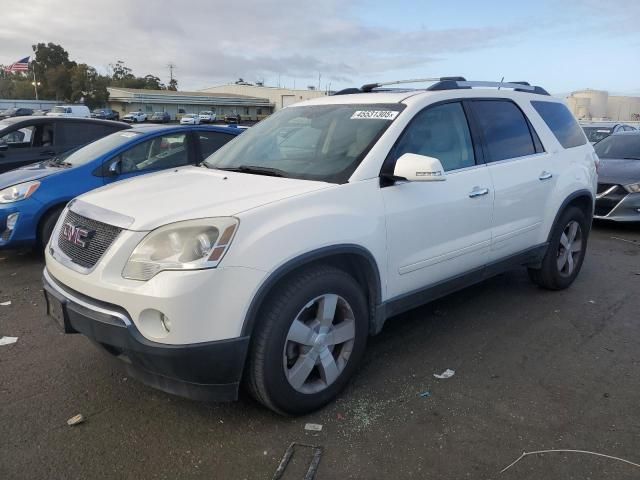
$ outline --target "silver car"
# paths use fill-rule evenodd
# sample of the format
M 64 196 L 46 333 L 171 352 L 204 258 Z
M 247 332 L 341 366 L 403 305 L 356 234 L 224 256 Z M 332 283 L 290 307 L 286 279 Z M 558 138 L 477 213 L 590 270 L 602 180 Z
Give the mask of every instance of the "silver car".
M 596 144 L 594 148 L 600 159 L 598 182 L 598 189 L 596 199 L 595 218 L 625 222 L 640 222 L 640 130 L 615 134 L 607 137 Z

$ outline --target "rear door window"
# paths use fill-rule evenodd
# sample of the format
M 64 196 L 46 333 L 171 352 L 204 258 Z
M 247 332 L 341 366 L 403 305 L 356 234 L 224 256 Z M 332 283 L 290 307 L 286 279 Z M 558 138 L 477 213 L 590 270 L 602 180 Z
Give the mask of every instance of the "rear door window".
M 531 103 L 534 108 L 542 118 L 564 149 L 571 148 L 586 144 L 587 140 L 582 130 L 573 116 L 564 104 L 556 102 L 540 101 L 532 101 Z
M 58 130 L 59 139 L 63 145 L 74 146 L 83 145 L 91 142 L 117 131 L 118 129 L 111 126 L 81 122 L 59 122 L 57 132 Z
M 517 105 L 509 100 L 475 100 L 471 102 L 476 120 L 481 131 L 488 151 L 486 161 L 493 162 L 535 154 L 536 150 L 533 136 L 526 118 Z
M 216 132 L 204 131 L 198 131 L 200 132 L 195 132 L 199 140 L 202 159 L 206 158 L 235 137 L 233 135 Z

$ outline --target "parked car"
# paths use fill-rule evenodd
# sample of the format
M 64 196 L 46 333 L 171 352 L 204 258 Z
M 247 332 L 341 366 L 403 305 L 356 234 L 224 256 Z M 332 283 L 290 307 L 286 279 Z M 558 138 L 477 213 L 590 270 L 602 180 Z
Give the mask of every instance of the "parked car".
M 624 132 L 611 135 L 598 142 L 594 147 L 600 159 L 597 196 L 595 211 L 595 218 L 624 222 L 640 222 L 640 131 Z
M 595 198 L 597 156 L 565 103 L 526 83 L 468 82 L 459 77 L 444 79 L 424 91 L 374 91 L 380 84 L 366 85 L 353 94 L 322 97 L 286 107 L 249 129 L 203 162 L 203 168 L 185 168 L 150 176 L 81 196 L 65 210 L 46 253 L 44 280 L 49 313 L 69 333 L 80 332 L 126 363 L 129 374 L 158 389 L 203 400 L 236 398 L 241 379 L 255 398 L 276 412 L 302 415 L 332 400 L 356 372 L 370 334 L 380 332 L 385 319 L 513 267 L 526 266 L 534 283 L 552 290 L 568 288 L 579 273 L 585 255 Z
M 30 164 L 43 161 L 70 150 L 125 128 L 130 128 L 125 124 L 117 122 L 89 119 L 58 117 L 17 117 L 0 121 L 0 173 Z
M 60 117 L 68 117 L 89 118 L 91 117 L 90 112 L 88 107 L 84 105 L 63 105 L 59 106 L 55 106 L 51 111 L 47 113 L 47 116 Z
M 203 111 L 199 113 L 200 122 L 205 123 L 212 123 L 216 121 L 216 114 L 212 111 Z
M 633 126 L 622 123 L 608 122 L 581 122 L 580 124 L 584 131 L 589 141 L 594 144 L 612 134 L 627 131 L 633 131 L 637 130 Z
M 122 120 L 126 122 L 133 123 L 138 123 L 145 122 L 147 119 L 147 114 L 141 111 L 136 111 L 134 112 L 130 112 L 124 116 L 123 116 Z
M 154 112 L 150 118 L 149 121 L 153 123 L 167 123 L 171 121 L 171 118 L 169 113 L 164 111 L 160 112 Z
M 34 110 L 32 115 L 35 116 L 45 116 L 51 111 L 48 109 L 40 109 L 38 110 Z
M 198 114 L 186 114 L 181 118 L 180 123 L 182 125 L 197 125 L 201 123 L 200 118 Z
M 75 196 L 114 182 L 164 169 L 196 164 L 240 133 L 217 127 L 188 127 L 152 126 L 139 126 L 112 134 L 83 147 L 58 156 L 53 159 L 9 172 L 0 175 L 0 248 L 13 248 L 20 245 L 35 245 L 41 249 L 48 241 L 55 224 L 66 203 Z M 85 237 L 79 230 L 78 242 L 84 241 L 97 244 L 108 240 L 102 233 L 96 233 L 95 237 L 89 231 Z M 58 255 L 73 255 L 72 251 L 63 248 Z M 89 253 L 77 250 L 81 256 Z M 135 201 L 145 201 L 140 197 L 136 197 Z
M 33 110 L 29 108 L 10 108 L 0 112 L 0 119 L 8 118 L 12 117 L 29 116 L 33 115 Z
M 119 112 L 111 109 L 101 108 L 103 109 L 94 109 L 91 113 L 91 118 L 96 118 L 101 119 L 119 121 Z
M 242 120 L 240 114 L 236 113 L 231 113 L 233 114 L 229 114 L 225 115 L 224 119 L 225 123 L 238 123 Z

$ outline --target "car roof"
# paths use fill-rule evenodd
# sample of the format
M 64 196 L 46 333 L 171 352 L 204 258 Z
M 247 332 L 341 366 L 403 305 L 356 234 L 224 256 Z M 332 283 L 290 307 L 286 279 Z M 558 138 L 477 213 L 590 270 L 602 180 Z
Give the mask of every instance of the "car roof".
M 157 132 L 166 131 L 196 130 L 203 131 L 214 131 L 222 133 L 226 133 L 237 134 L 241 133 L 243 129 L 224 126 L 196 125 L 197 126 L 179 125 L 152 125 L 148 124 L 146 125 L 139 125 L 132 128 L 131 131 L 144 134 L 149 134 Z
M 109 120 L 75 117 L 38 116 L 24 116 L 20 117 L 10 117 L 2 120 L 3 124 L 12 124 L 12 125 L 24 123 L 40 123 L 45 122 L 61 123 L 72 122 L 76 123 L 78 122 L 94 124 L 109 125 L 118 125 L 123 127 L 121 128 L 130 128 L 130 126 L 126 123 Z

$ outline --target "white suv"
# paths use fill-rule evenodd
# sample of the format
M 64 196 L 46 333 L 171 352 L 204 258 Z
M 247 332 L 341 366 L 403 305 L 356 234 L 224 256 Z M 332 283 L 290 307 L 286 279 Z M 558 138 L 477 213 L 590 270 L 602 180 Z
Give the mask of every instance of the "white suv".
M 301 103 L 279 111 L 214 153 L 200 167 L 185 167 L 107 186 L 73 200 L 62 214 L 47 249 L 44 281 L 49 313 L 69 333 L 80 332 L 123 360 L 131 375 L 164 391 L 203 400 L 236 399 L 241 381 L 260 402 L 279 413 L 300 414 L 317 409 L 335 397 L 358 368 L 369 335 L 379 332 L 387 318 L 513 267 L 526 266 L 534 283 L 549 289 L 568 288 L 580 271 L 587 245 L 595 197 L 597 156 L 564 103 L 525 83 L 467 82 L 461 77 L 443 78 L 425 90 L 383 91 L 378 83 Z

